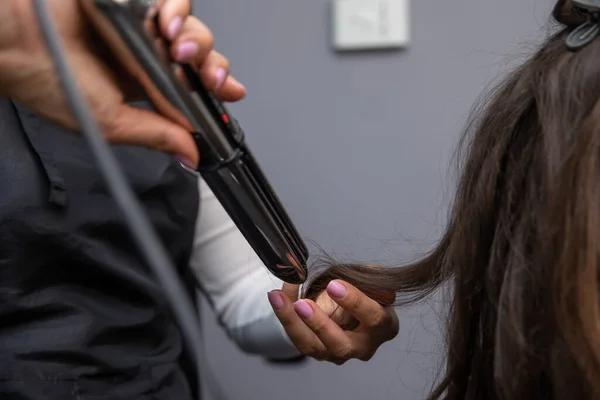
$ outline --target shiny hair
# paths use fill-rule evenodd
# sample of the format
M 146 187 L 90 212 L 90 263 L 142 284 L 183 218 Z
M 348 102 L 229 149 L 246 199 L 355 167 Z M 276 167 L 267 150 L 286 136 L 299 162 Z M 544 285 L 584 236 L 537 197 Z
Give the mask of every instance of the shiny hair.
M 348 281 L 382 304 L 390 304 L 389 292 L 396 292 L 395 306 L 406 306 L 422 301 L 446 283 L 451 285 L 451 305 L 447 316 L 446 363 L 442 378 L 427 398 L 453 400 L 518 400 L 585 399 L 600 398 L 600 292 L 599 283 L 600 235 L 600 38 L 577 52 L 570 52 L 565 45 L 566 36 L 584 20 L 574 10 L 570 0 L 557 2 L 553 15 L 562 27 L 549 37 L 534 54 L 491 91 L 472 117 L 461 142 L 460 178 L 446 229 L 439 243 L 426 257 L 412 264 L 393 268 L 379 268 L 328 261 L 324 270 L 311 277 L 304 296 L 314 299 L 333 278 Z

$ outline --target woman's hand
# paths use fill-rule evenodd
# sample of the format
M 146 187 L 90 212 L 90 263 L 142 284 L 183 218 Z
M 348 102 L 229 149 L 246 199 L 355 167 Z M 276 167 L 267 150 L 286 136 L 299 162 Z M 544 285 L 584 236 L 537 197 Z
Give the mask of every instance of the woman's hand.
M 292 341 L 301 353 L 321 361 L 328 361 L 341 365 L 350 359 L 359 359 L 367 362 L 382 344 L 395 338 L 399 330 L 399 321 L 394 309 L 390 307 L 383 307 L 350 284 L 342 281 L 331 281 L 325 291 L 314 301 L 306 299 L 298 300 L 298 285 L 284 284 L 283 289 L 270 292 L 269 299 L 275 313 Z
M 191 135 L 182 127 L 152 112 L 128 106 L 125 101 L 130 97 L 129 89 L 134 78 L 107 61 L 106 50 L 90 28 L 90 23 L 85 17 L 79 0 L 50 0 L 48 4 L 54 21 L 62 39 L 71 69 L 77 82 L 109 142 L 144 146 L 174 154 L 182 162 L 192 167 L 198 163 L 199 157 Z M 0 94 L 11 98 L 43 116 L 69 129 L 76 130 L 78 126 L 67 105 L 66 98 L 43 39 L 35 13 L 32 1 L 16 0 L 1 0 L 3 4 L 0 17 Z M 178 61 L 185 62 L 197 68 L 204 84 L 224 101 L 238 101 L 245 96 L 245 88 L 229 75 L 228 60 L 213 50 L 213 37 L 208 28 L 201 22 L 190 14 L 191 7 L 190 0 L 166 0 L 160 12 L 159 23 L 162 34 L 171 41 L 171 55 Z

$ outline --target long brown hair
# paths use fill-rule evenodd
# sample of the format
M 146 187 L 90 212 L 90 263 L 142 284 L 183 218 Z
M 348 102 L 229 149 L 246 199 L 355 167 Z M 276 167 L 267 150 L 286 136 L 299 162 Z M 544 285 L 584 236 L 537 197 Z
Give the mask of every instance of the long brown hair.
M 600 399 L 600 292 L 598 274 L 600 252 L 600 38 L 578 52 L 569 52 L 564 44 L 568 33 L 584 19 L 573 11 L 571 1 L 558 1 L 553 16 L 563 27 L 544 42 L 537 52 L 492 91 L 469 123 L 461 144 L 462 151 L 461 175 L 446 231 L 437 247 L 425 258 L 410 265 L 394 268 L 378 268 L 328 262 L 324 271 L 314 276 L 304 295 L 314 299 L 333 278 L 346 280 L 384 304 L 390 291 L 397 292 L 395 305 L 406 306 L 425 299 L 445 283 L 451 284 L 451 303 L 447 324 L 447 360 L 443 378 L 430 394 L 429 399 L 465 400 L 526 399 Z

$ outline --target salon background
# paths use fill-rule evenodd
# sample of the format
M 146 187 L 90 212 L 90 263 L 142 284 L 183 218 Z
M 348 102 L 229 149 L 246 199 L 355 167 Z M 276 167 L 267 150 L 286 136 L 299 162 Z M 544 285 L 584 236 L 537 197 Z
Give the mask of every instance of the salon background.
M 330 44 L 329 0 L 294 1 L 290 0 L 196 0 L 195 13 L 214 31 L 216 49 L 229 56 L 233 73 L 248 89 L 247 99 L 230 107 L 241 122 L 258 159 L 304 237 L 339 257 L 391 264 L 408 261 L 432 248 L 441 231 L 453 190 L 454 176 L 450 163 L 468 113 L 481 92 L 533 49 L 551 28 L 548 17 L 553 2 L 542 0 L 410 0 L 410 43 L 405 50 L 335 53 Z M 210 364 L 230 400 L 275 399 L 422 400 L 434 381 L 443 359 L 441 352 L 440 296 L 423 305 L 400 312 L 401 330 L 395 341 L 383 345 L 371 362 L 352 361 L 341 367 L 327 363 L 273 364 L 239 352 L 216 324 L 214 316 L 204 304 L 202 315 Z

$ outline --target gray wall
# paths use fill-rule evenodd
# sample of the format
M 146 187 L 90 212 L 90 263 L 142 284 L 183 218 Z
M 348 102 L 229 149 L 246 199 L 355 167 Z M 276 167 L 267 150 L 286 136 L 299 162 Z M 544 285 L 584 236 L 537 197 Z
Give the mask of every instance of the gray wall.
M 441 232 L 452 190 L 448 164 L 462 126 L 475 99 L 495 78 L 529 51 L 547 31 L 552 0 L 411 0 L 412 43 L 406 51 L 336 54 L 329 49 L 328 0 L 196 0 L 196 12 L 216 34 L 216 48 L 230 57 L 233 73 L 246 85 L 249 95 L 245 101 L 232 106 L 264 168 L 303 234 L 338 256 L 389 264 L 409 260 L 432 247 Z M 385 344 L 371 362 L 352 361 L 341 367 L 313 361 L 294 367 L 270 365 L 260 359 L 240 353 L 215 324 L 213 314 L 205 314 L 210 363 L 232 400 L 275 399 L 297 400 L 316 399 L 424 399 L 440 363 L 440 329 L 434 307 L 430 304 L 400 312 L 401 332 L 395 341 Z

